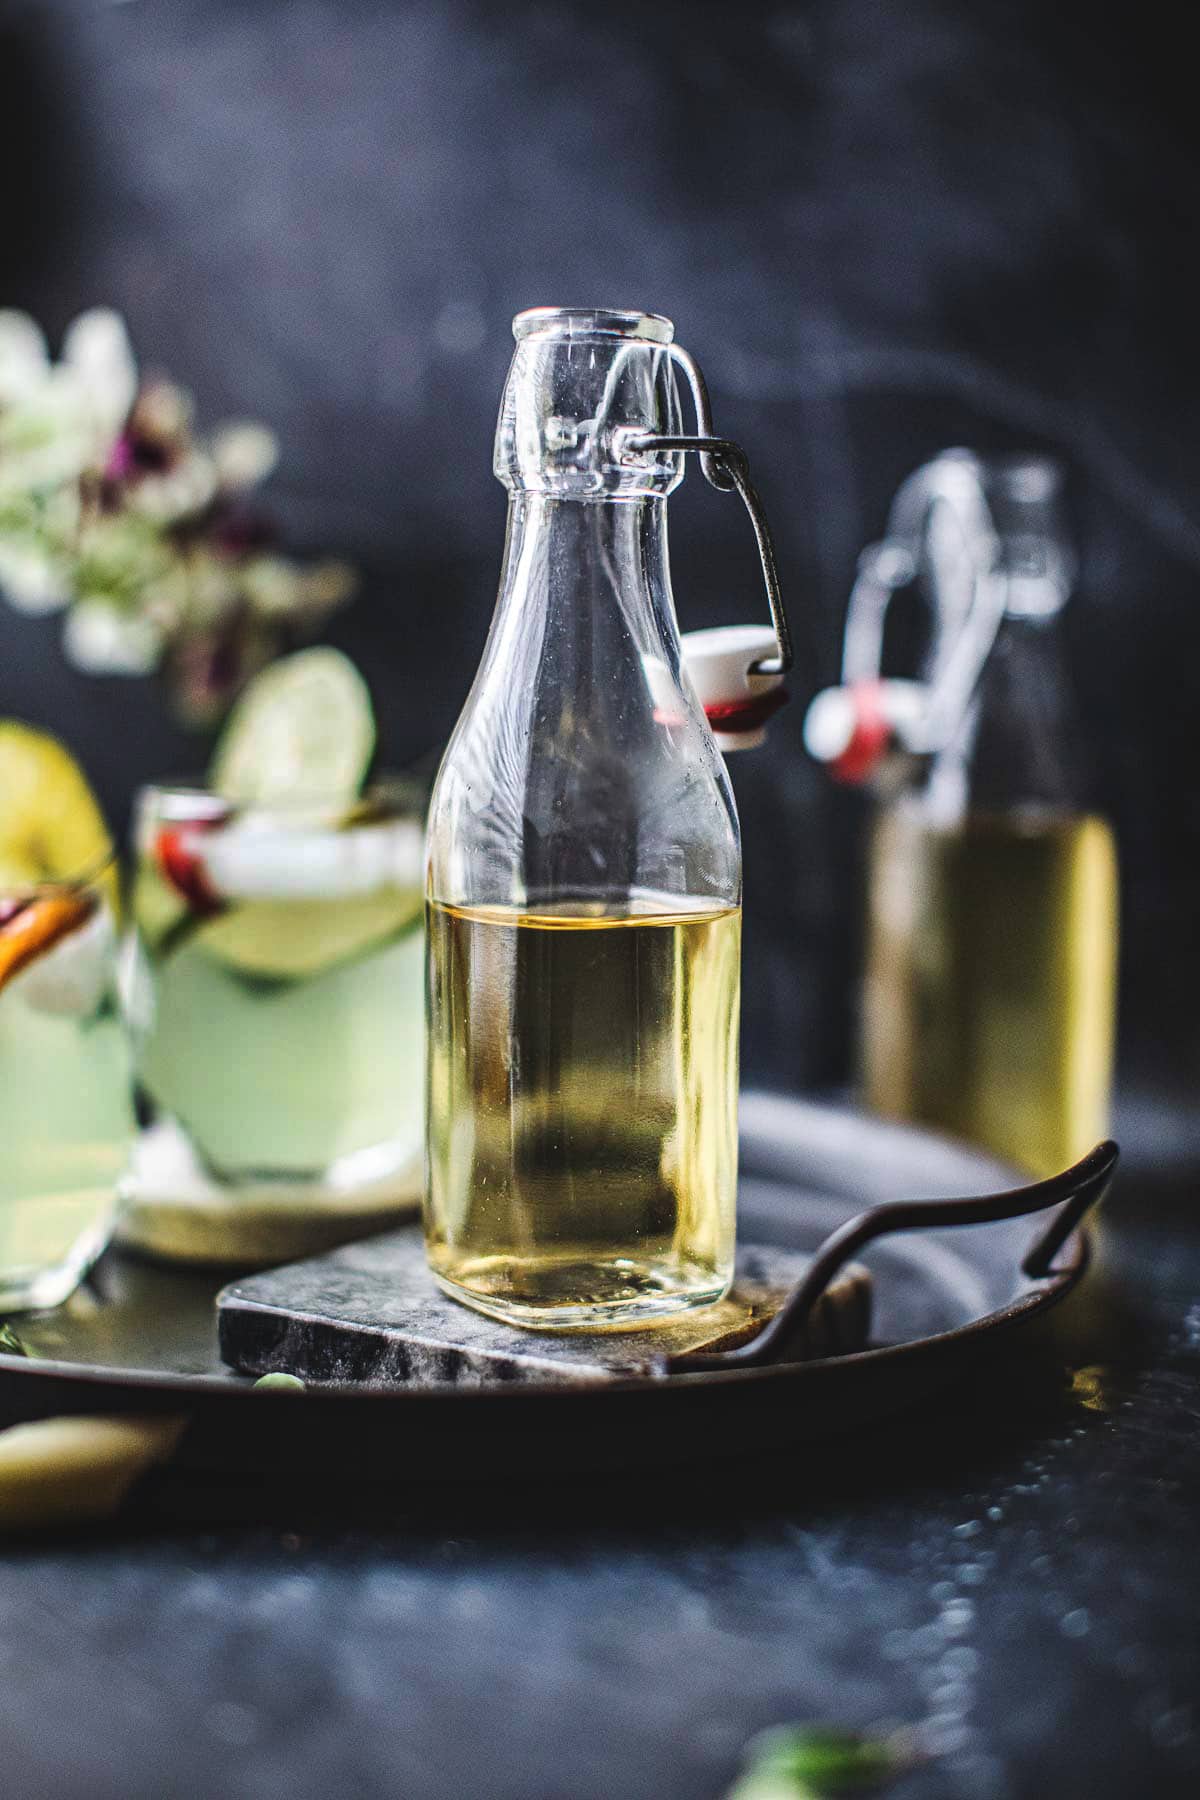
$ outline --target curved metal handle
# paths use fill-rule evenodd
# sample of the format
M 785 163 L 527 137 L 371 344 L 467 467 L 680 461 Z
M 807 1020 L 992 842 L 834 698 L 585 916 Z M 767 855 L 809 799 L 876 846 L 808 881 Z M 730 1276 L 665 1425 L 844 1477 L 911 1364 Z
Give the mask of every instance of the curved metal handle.
M 945 451 L 908 477 L 893 500 L 886 539 L 862 552 L 847 611 L 843 642 L 842 686 L 880 679 L 885 620 L 894 592 L 911 582 L 928 562 L 927 596 L 933 616 L 932 663 L 926 681 L 926 703 L 917 728 L 908 728 L 905 747 L 919 755 L 933 755 L 948 747 L 963 726 L 1007 607 L 1009 583 L 978 457 L 963 451 Z M 970 577 L 949 593 L 937 560 L 929 558 L 929 533 L 935 515 L 953 519 Z
M 622 434 L 627 453 L 697 452 L 702 471 L 710 485 L 722 492 L 738 491 L 750 517 L 760 558 L 772 624 L 779 648 L 778 657 L 761 659 L 751 666 L 751 674 L 784 675 L 792 668 L 794 657 L 791 631 L 782 596 L 772 536 L 759 496 L 750 479 L 747 455 L 736 442 L 714 436 L 707 385 L 698 364 L 682 346 L 673 343 L 666 349 L 671 361 L 682 371 L 691 393 L 697 429 L 695 434 L 661 434 L 630 431 Z
M 623 447 L 628 454 L 670 452 L 698 452 L 710 482 L 722 491 L 737 490 L 746 508 L 755 534 L 771 618 L 779 649 L 778 657 L 760 659 L 751 666 L 751 674 L 784 675 L 792 668 L 794 659 L 791 632 L 781 592 L 772 536 L 759 496 L 750 479 L 747 456 L 736 442 L 710 435 L 663 434 L 631 432 L 624 436 Z M 713 479 L 714 471 L 728 479 Z
M 682 370 L 692 396 L 698 439 L 708 439 L 714 437 L 710 402 L 705 378 L 694 358 L 680 345 L 672 342 L 667 351 L 670 360 Z M 731 491 L 734 485 L 732 478 L 717 456 L 709 450 L 700 449 L 700 465 L 707 482 L 719 491 Z M 696 440 L 689 439 L 682 448 L 698 447 Z
M 846 1263 L 873 1240 L 898 1231 L 984 1224 L 1031 1215 L 1057 1206 L 1060 1210 L 1033 1241 L 1020 1267 L 1032 1280 L 1051 1277 L 1054 1257 L 1085 1214 L 1106 1192 L 1120 1156 L 1117 1144 L 1105 1140 L 1069 1169 L 1046 1179 L 1004 1193 L 955 1199 L 888 1202 L 855 1216 L 828 1237 L 778 1313 L 750 1343 L 702 1358 L 681 1358 L 678 1363 L 679 1372 L 749 1367 L 771 1361 L 788 1340 L 800 1337 L 817 1302 Z

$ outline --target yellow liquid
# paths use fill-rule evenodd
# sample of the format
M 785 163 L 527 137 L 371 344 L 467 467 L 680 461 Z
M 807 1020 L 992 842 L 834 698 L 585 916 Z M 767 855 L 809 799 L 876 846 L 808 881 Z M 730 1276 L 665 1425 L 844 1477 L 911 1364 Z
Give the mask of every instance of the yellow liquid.
M 446 1290 L 491 1314 L 526 1325 L 630 1324 L 719 1300 L 732 1279 L 735 1229 L 740 910 L 646 894 L 619 916 L 582 905 L 550 913 L 428 906 L 429 1009 L 426 1232 L 430 1266 Z
M 979 815 L 958 829 L 940 832 L 901 806 L 881 816 L 872 846 L 864 1023 L 864 1070 L 868 1103 L 883 1113 L 944 1128 L 1039 1174 L 1053 1172 L 1075 1160 L 1106 1134 L 1113 1048 L 1117 922 L 1116 860 L 1110 829 L 1097 817 L 1047 814 Z

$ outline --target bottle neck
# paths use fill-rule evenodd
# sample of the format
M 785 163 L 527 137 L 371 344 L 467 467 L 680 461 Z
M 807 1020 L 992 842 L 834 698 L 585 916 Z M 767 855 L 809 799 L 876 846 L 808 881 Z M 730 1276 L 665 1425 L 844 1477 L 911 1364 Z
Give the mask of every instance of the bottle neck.
M 1090 776 L 1077 717 L 1073 685 L 1062 637 L 1060 612 L 1039 617 L 1004 617 L 961 730 L 946 752 L 936 760 L 929 773 L 928 792 L 936 810 L 996 812 L 1030 809 L 1072 813 L 1087 811 L 1092 801 Z
M 511 493 L 505 556 L 496 617 L 496 631 L 542 632 L 545 649 L 577 683 L 593 677 L 599 683 L 632 653 L 665 662 L 675 675 L 681 652 L 669 574 L 666 499 L 663 495 L 613 498 L 567 499 L 519 489 Z

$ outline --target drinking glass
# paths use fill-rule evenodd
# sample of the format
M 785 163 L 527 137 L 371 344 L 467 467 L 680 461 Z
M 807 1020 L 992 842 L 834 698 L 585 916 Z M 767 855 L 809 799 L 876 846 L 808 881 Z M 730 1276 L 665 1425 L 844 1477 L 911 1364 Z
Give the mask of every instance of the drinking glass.
M 423 940 L 421 878 L 425 789 L 414 781 L 393 778 L 350 806 L 303 800 L 238 808 L 205 789 L 157 785 L 143 790 L 136 809 L 133 931 L 125 949 L 121 987 L 132 1049 L 139 1132 L 123 1186 L 121 1240 L 169 1257 L 188 1260 L 267 1261 L 304 1253 L 376 1227 L 419 1200 L 423 1154 Z
M 111 861 L 79 878 L 20 889 L 0 886 L 0 1313 L 57 1306 L 71 1293 L 106 1244 L 111 1231 L 117 1184 L 132 1128 L 126 1055 L 113 993 L 116 879 Z

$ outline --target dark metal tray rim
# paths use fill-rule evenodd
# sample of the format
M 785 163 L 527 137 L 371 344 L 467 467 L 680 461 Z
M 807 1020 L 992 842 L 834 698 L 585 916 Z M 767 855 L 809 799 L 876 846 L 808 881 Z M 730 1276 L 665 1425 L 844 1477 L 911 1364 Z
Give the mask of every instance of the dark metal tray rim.
M 519 1384 L 500 1382 L 469 1387 L 446 1383 L 415 1387 L 377 1383 L 369 1384 L 309 1383 L 304 1399 L 364 1404 L 469 1401 L 478 1404 L 481 1398 L 547 1402 L 600 1392 L 658 1391 L 672 1388 L 812 1379 L 829 1373 L 885 1364 L 891 1366 L 990 1336 L 1060 1302 L 1084 1275 L 1091 1259 L 1087 1232 L 1078 1231 L 1070 1242 L 1071 1258 L 1037 1291 L 966 1324 L 904 1343 L 879 1345 L 841 1355 L 739 1369 L 674 1373 L 662 1380 L 599 1378 L 593 1382 Z M 296 1393 L 256 1390 L 254 1378 L 230 1370 L 228 1374 L 192 1375 L 168 1371 L 140 1371 L 0 1353 L 0 1375 L 63 1381 L 151 1395 L 178 1394 L 220 1399 L 252 1398 L 255 1404 L 293 1404 Z

